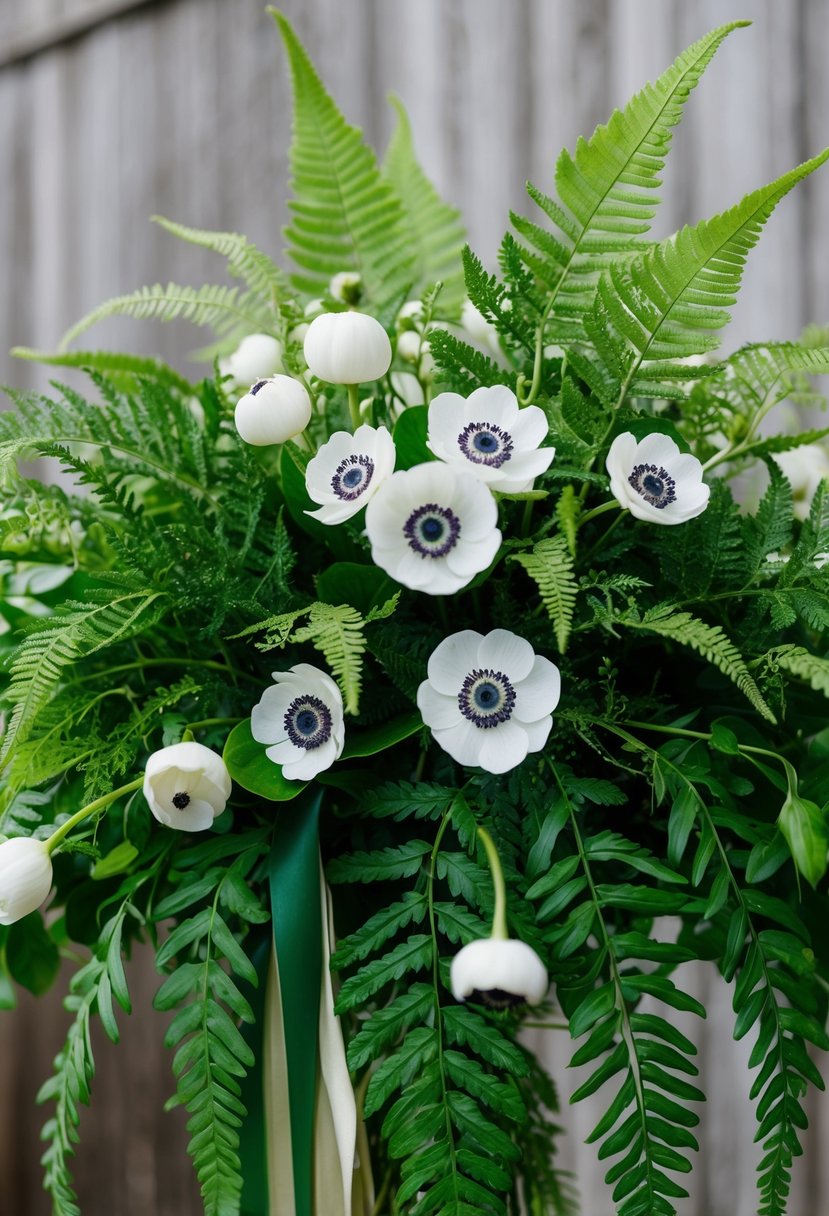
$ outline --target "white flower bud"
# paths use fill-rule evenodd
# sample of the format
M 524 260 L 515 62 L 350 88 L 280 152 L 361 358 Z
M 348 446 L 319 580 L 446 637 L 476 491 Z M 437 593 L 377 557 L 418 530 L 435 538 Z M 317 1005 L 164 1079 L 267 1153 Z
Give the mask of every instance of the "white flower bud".
M 398 337 L 396 345 L 397 350 L 397 354 L 404 362 L 417 363 L 420 355 L 421 343 L 421 337 L 419 333 L 413 330 L 404 330 Z
M 276 338 L 266 334 L 253 334 L 245 337 L 234 352 L 219 362 L 220 371 L 224 374 L 231 376 L 236 386 L 242 387 L 255 381 L 269 376 L 282 369 L 282 345 Z
M 315 298 L 307 303 L 304 309 L 304 315 L 308 318 L 312 318 L 325 311 L 325 305 L 323 299 L 319 298 Z
M 311 322 L 304 344 L 304 354 L 311 373 L 319 379 L 331 383 L 347 385 L 373 381 L 385 375 L 391 363 L 392 353 L 390 341 L 384 328 L 374 317 L 351 310 L 346 312 L 321 314 Z
M 468 336 L 474 343 L 495 353 L 499 352 L 500 346 L 497 332 L 493 325 L 485 318 L 470 300 L 466 299 L 463 304 L 461 315 L 461 326 Z
M 238 401 L 235 412 L 235 425 L 240 436 L 246 443 L 256 446 L 263 446 L 283 443 L 301 433 L 310 421 L 312 409 L 310 398 L 305 388 L 299 381 L 284 375 L 277 375 L 268 379 L 259 381 Z
M 549 986 L 549 980 L 543 962 L 532 948 L 521 940 L 488 938 L 474 941 L 462 948 L 451 962 L 450 979 L 453 996 L 460 1001 L 470 999 L 499 1009 L 523 1003 L 537 1006 L 544 998 Z
M 46 842 L 28 837 L 15 837 L 0 844 L 0 925 L 10 925 L 26 916 L 37 908 L 46 900 L 52 885 L 52 866 Z
M 417 328 L 422 324 L 423 318 L 423 304 L 421 300 L 411 300 L 404 303 L 397 314 L 396 321 L 397 328 L 402 331 L 408 329 Z
M 198 831 L 208 829 L 224 809 L 231 792 L 231 780 L 223 758 L 202 744 L 191 741 L 176 744 L 154 752 L 147 761 L 143 789 L 144 796 L 155 818 L 165 826 L 186 831 Z
M 362 280 L 359 273 L 344 271 L 334 275 L 330 281 L 329 292 L 332 297 L 340 302 L 352 305 L 358 303 L 362 293 Z

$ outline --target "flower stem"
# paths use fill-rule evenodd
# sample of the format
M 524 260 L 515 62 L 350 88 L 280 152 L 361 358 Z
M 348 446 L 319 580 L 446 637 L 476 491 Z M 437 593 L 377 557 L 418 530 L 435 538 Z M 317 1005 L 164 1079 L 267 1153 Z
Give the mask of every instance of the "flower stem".
M 91 815 L 104 808 L 118 799 L 139 789 L 143 785 L 144 779 L 143 775 L 131 782 L 102 796 L 78 811 L 56 829 L 46 842 L 47 851 L 50 855 L 75 826 Z
M 487 830 L 482 827 L 477 827 L 477 833 L 485 848 L 493 882 L 495 899 L 495 904 L 491 937 L 495 940 L 508 940 L 506 913 L 506 891 L 502 867 L 498 853 L 493 841 Z
M 352 426 L 355 432 L 360 424 L 359 395 L 359 384 L 349 384 L 347 387 L 349 404 Z
M 619 502 L 615 499 L 611 499 L 589 511 L 580 518 L 578 523 L 580 527 L 591 520 L 611 510 L 620 508 Z

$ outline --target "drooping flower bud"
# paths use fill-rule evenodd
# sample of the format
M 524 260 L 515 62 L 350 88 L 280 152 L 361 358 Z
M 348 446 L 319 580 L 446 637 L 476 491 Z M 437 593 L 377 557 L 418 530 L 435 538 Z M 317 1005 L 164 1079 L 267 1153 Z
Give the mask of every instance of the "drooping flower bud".
M 304 353 L 310 372 L 319 379 L 331 383 L 349 385 L 373 381 L 385 375 L 391 363 L 392 353 L 390 341 L 384 328 L 374 317 L 351 310 L 345 312 L 321 314 L 312 321 L 304 340 Z
M 450 970 L 450 978 L 453 995 L 459 1001 L 472 1000 L 500 1009 L 524 1003 L 536 1006 L 543 1000 L 549 986 L 548 974 L 540 958 L 530 946 L 520 940 L 487 938 L 474 941 L 463 947 L 453 959 Z
M 46 900 L 52 885 L 52 866 L 46 842 L 28 837 L 15 837 L 0 844 L 0 925 L 10 925 L 26 916 L 37 908 Z
M 189 740 L 155 751 L 146 762 L 143 790 L 144 796 L 155 818 L 165 826 L 184 831 L 199 831 L 207 829 L 224 809 L 231 792 L 231 780 L 223 758 L 205 746 Z
M 263 446 L 283 443 L 301 433 L 310 421 L 312 409 L 310 398 L 304 386 L 297 380 L 285 375 L 277 375 L 256 382 L 237 404 L 235 412 L 235 425 L 240 436 L 246 443 L 256 446 Z
M 223 374 L 231 376 L 236 386 L 243 387 L 257 380 L 269 377 L 282 369 L 282 345 L 274 336 L 260 333 L 246 336 L 233 353 L 219 361 L 219 368 Z

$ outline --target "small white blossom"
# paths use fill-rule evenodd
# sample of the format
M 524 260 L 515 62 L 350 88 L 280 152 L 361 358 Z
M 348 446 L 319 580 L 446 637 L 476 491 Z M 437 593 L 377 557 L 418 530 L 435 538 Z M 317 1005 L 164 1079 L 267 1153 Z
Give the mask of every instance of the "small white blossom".
M 343 431 L 335 432 L 309 462 L 306 471 L 306 487 L 309 497 L 322 505 L 318 510 L 305 513 L 325 524 L 338 524 L 356 514 L 373 496 L 383 481 L 393 473 L 396 454 L 393 438 L 385 427 L 374 428 L 363 424 L 353 434 Z
M 310 665 L 301 663 L 284 672 L 272 672 L 276 685 L 268 687 L 251 713 L 251 729 L 254 740 L 267 745 L 266 756 L 280 766 L 286 779 L 308 781 L 332 765 L 342 752 L 344 744 L 344 729 L 342 697 L 336 683 L 324 672 Z
M 310 420 L 312 409 L 311 401 L 307 391 L 300 381 L 285 375 L 275 375 L 267 379 L 257 381 L 235 406 L 235 425 L 240 436 L 246 443 L 256 446 L 264 446 L 283 443 L 303 432 Z
M 396 323 L 399 330 L 403 330 L 413 328 L 420 329 L 424 318 L 423 304 L 422 300 L 411 300 L 404 303 L 401 307 L 396 318 Z
M 282 345 L 275 337 L 265 334 L 254 334 L 244 337 L 233 353 L 218 362 L 221 374 L 231 376 L 236 387 L 243 387 L 261 379 L 268 377 L 282 369 Z
M 396 344 L 396 349 L 398 357 L 405 362 L 416 364 L 419 359 L 422 339 L 420 333 L 413 329 L 406 329 L 399 333 Z
M 451 594 L 465 586 L 493 561 L 501 543 L 501 534 L 497 527 L 497 508 L 494 500 L 484 485 L 471 476 L 438 462 L 430 462 L 393 474 L 379 488 L 366 509 L 366 530 L 371 543 L 373 561 L 403 586 L 431 594 Z
M 545 998 L 549 985 L 549 979 L 543 963 L 535 951 L 521 940 L 488 938 L 474 941 L 464 946 L 452 960 L 450 971 L 450 981 L 453 995 L 457 1001 L 473 1000 L 500 1009 L 523 1003 L 537 1005 Z
M 166 827 L 187 831 L 200 831 L 208 829 L 224 809 L 231 792 L 231 779 L 222 757 L 208 747 L 193 741 L 187 741 L 162 748 L 151 754 L 146 764 L 143 789 L 144 796 L 155 818 Z
M 312 320 L 304 341 L 305 359 L 312 374 L 319 379 L 331 383 L 348 385 L 373 381 L 385 375 L 391 363 L 392 353 L 390 341 L 384 327 L 372 316 L 351 310 L 343 312 L 321 314 Z
M 510 631 L 498 628 L 485 635 L 466 629 L 444 639 L 433 652 L 427 664 L 427 678 L 419 687 L 416 700 L 424 722 L 431 730 L 435 741 L 462 766 L 479 766 L 491 773 L 505 773 L 520 764 L 528 754 L 544 747 L 552 726 L 552 713 L 560 698 L 560 672 L 548 658 L 536 655 L 530 643 Z
M 0 843 L 0 925 L 11 925 L 37 909 L 46 899 L 51 889 L 53 875 L 52 866 L 46 842 L 29 837 L 16 837 Z
M 694 455 L 681 453 L 677 445 L 669 436 L 654 431 L 638 442 L 631 432 L 623 432 L 612 442 L 606 462 L 611 492 L 621 506 L 640 520 L 667 525 L 680 524 L 702 513 L 708 505 L 710 489 L 702 480 L 702 465 Z
M 396 418 L 407 407 L 425 404 L 425 395 L 423 386 L 416 376 L 411 372 L 395 372 L 390 375 L 391 384 L 395 394 L 391 404 L 392 413 Z
M 498 491 L 514 494 L 531 489 L 534 478 L 547 470 L 555 455 L 555 448 L 540 449 L 539 445 L 548 433 L 548 422 L 542 410 L 534 405 L 520 408 L 514 393 L 504 385 L 478 388 L 467 398 L 452 392 L 440 393 L 429 405 L 427 446 L 440 459 L 454 466 L 463 468 Z
M 336 274 L 330 279 L 329 292 L 332 297 L 340 302 L 353 305 L 358 302 L 362 294 L 362 278 L 358 272 L 343 271 Z
M 791 485 L 793 493 L 795 517 L 802 521 L 808 517 L 813 497 L 821 482 L 829 477 L 829 453 L 824 447 L 814 444 L 805 444 L 785 452 L 773 454 L 773 458 Z

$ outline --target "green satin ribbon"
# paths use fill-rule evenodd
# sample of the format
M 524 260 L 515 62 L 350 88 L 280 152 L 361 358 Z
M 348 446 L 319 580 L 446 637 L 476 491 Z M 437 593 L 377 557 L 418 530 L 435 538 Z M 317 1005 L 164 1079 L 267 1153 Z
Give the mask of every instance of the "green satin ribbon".
M 263 1085 L 264 1023 L 265 995 L 272 947 L 271 936 L 269 932 L 254 950 L 252 959 L 259 981 L 257 987 L 240 982 L 240 988 L 251 1006 L 256 1021 L 241 1027 L 243 1037 L 254 1052 L 255 1063 L 241 1082 L 241 1099 L 247 1111 L 240 1134 L 239 1154 L 243 1183 L 240 1216 L 268 1216 L 269 1206 Z
M 278 808 L 269 869 L 274 944 L 277 957 L 282 998 L 287 1069 L 296 1216 L 313 1216 L 313 1182 L 316 1093 L 318 1070 L 318 1036 L 322 958 L 322 921 L 319 890 L 319 818 L 321 792 L 310 793 L 289 806 Z

